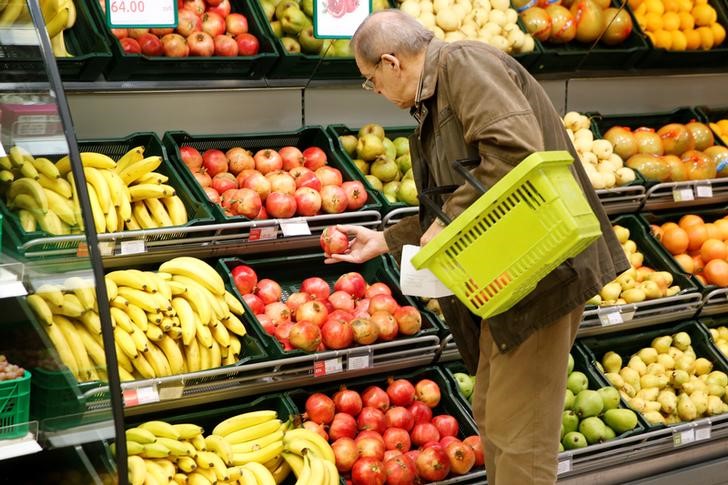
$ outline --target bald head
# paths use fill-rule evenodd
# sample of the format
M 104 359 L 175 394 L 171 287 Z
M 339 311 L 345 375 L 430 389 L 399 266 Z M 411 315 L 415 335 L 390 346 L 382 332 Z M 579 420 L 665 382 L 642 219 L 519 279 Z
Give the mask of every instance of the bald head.
M 424 51 L 433 37 L 433 33 L 428 30 L 411 16 L 397 9 L 390 9 L 372 13 L 359 27 L 353 36 L 350 44 L 354 54 L 357 58 L 371 65 L 378 62 L 382 54 L 389 53 L 402 56 L 416 56 Z

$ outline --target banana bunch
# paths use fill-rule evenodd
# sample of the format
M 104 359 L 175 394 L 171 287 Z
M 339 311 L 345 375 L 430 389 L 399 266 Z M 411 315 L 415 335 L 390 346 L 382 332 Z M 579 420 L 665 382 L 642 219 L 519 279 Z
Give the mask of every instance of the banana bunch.
M 40 5 L 45 25 L 54 53 L 56 57 L 72 57 L 66 48 L 64 37 L 64 30 L 72 28 L 76 21 L 77 13 L 73 0 L 40 0 Z M 0 0 L 0 27 L 30 23 L 31 19 L 26 0 Z
M 243 313 L 242 303 L 226 290 L 222 279 L 214 269 L 199 259 L 188 257 L 179 257 L 163 263 L 158 272 L 128 269 L 111 271 L 105 277 L 121 381 L 160 377 L 208 369 L 236 363 L 242 350 L 239 336 L 246 335 L 246 329 L 238 317 Z M 81 381 L 105 379 L 105 373 L 94 371 L 86 356 L 101 369 L 105 368 L 105 356 L 101 342 L 101 330 L 93 286 L 88 284 L 83 288 L 75 281 L 67 282 L 65 290 L 58 287 L 39 288 L 27 301 L 46 329 L 62 361 Z
M 332 448 L 326 440 L 315 432 L 302 428 L 287 430 L 283 438 L 284 450 L 282 454 L 284 460 L 290 467 L 297 479 L 296 485 L 333 485 L 339 483 L 339 474 L 335 464 L 335 458 Z
M 144 147 L 135 147 L 116 161 L 104 154 L 89 152 L 80 153 L 95 227 L 98 233 L 175 226 L 187 223 L 188 215 L 182 200 L 177 196 L 174 188 L 166 184 L 168 177 L 153 171 L 161 165 L 162 159 L 158 156 L 144 157 Z M 0 157 L 0 190 L 5 195 L 9 208 L 17 211 L 23 231 L 30 232 L 40 229 L 54 235 L 78 233 L 83 232 L 83 222 L 80 211 L 80 205 L 68 157 L 63 157 L 54 164 L 46 158 L 35 158 L 29 153 L 18 146 L 11 148 L 7 157 Z

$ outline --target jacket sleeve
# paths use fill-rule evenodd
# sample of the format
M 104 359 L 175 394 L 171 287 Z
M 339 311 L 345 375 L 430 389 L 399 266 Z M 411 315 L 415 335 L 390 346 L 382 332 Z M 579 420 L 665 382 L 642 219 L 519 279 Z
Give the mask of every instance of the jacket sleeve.
M 438 79 L 438 88 L 446 91 L 452 113 L 461 122 L 466 143 L 477 146 L 480 157 L 480 164 L 470 172 L 489 188 L 526 157 L 536 151 L 543 150 L 544 142 L 539 123 L 519 85 L 515 73 L 508 70 L 498 55 L 486 49 L 464 45 L 451 48 L 441 66 L 442 72 Z M 457 189 L 443 206 L 443 210 L 452 218 L 458 215 L 481 195 L 479 191 L 466 182 Z
M 419 245 L 419 241 L 422 234 L 419 222 L 419 215 L 413 215 L 404 218 L 396 224 L 384 230 L 384 235 L 388 248 L 388 252 L 399 262 L 401 258 L 402 247 L 407 244 L 415 245 Z

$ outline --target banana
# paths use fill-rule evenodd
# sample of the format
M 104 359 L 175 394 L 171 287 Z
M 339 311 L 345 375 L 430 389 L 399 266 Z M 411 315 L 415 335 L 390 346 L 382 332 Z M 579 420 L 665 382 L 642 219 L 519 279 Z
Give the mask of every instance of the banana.
M 296 477 L 300 479 L 303 472 L 304 467 L 304 463 L 303 458 L 299 455 L 293 453 L 287 452 L 283 452 L 282 455 L 285 461 L 290 467 Z
M 57 194 L 66 199 L 72 199 L 72 195 L 73 195 L 71 187 L 68 181 L 63 178 L 52 178 L 48 177 L 40 172 L 38 182 L 42 187 L 57 193 Z
M 18 145 L 11 147 L 8 153 L 9 157 L 12 167 L 18 169 L 27 161 L 31 160 L 34 157 L 28 151 Z
M 284 432 L 279 429 L 274 432 L 268 434 L 260 438 L 253 440 L 232 444 L 232 451 L 237 454 L 248 453 L 258 450 L 277 441 L 282 441 Z
M 284 451 L 284 446 L 283 441 L 279 439 L 259 449 L 252 451 L 242 453 L 234 452 L 233 457 L 233 465 L 242 465 L 253 461 L 261 463 L 264 463 L 277 457 Z
M 112 206 L 105 216 L 105 223 L 107 232 L 111 233 L 123 231 L 123 222 L 119 219 L 116 208 Z
M 133 217 L 133 210 L 130 199 L 130 196 L 128 192 L 128 188 L 124 186 L 120 193 L 119 204 L 119 219 L 123 221 L 127 226 L 128 230 L 138 230 L 140 227 Z
M 176 473 L 174 477 L 173 482 L 174 483 L 178 485 L 187 485 L 188 483 L 188 478 L 186 473 Z M 172 485 L 172 482 L 169 484 Z
M 83 231 L 85 226 L 83 220 L 80 207 L 80 201 L 74 179 L 73 174 L 69 172 L 66 176 L 66 180 L 71 188 L 73 205 L 74 205 L 74 212 L 76 219 L 78 223 L 79 229 Z
M 229 466 L 227 469 L 227 473 L 229 478 L 229 483 L 231 483 L 238 484 L 241 479 L 242 475 L 242 472 L 240 467 L 233 467 Z
M 103 178 L 109 191 L 110 201 L 113 206 L 117 208 L 120 207 L 122 195 L 124 193 L 125 187 L 123 183 L 114 170 L 98 170 L 97 171 Z M 96 169 L 88 169 L 92 171 Z
M 107 299 L 110 301 L 118 295 L 118 287 L 114 281 L 107 277 L 105 277 L 105 283 L 107 294 Z
M 162 437 L 157 436 L 157 442 L 161 444 L 169 449 L 172 456 L 183 457 L 190 456 L 190 452 L 189 448 L 184 445 L 179 440 Z
M 63 316 L 55 315 L 53 321 L 57 325 L 58 325 L 66 340 L 73 354 L 79 368 L 77 375 L 80 381 L 84 382 L 90 380 L 90 371 L 93 367 L 91 363 L 82 340 L 77 331 L 75 325 Z
M 155 324 L 151 323 L 147 325 L 147 329 L 145 332 L 145 334 L 150 341 L 155 342 L 159 342 L 163 338 L 164 334 L 162 330 Z
M 146 199 L 170 197 L 176 195 L 175 189 L 169 185 L 159 184 L 141 184 L 139 185 L 133 185 L 129 187 L 129 191 L 132 202 L 136 202 L 146 200 Z
M 161 156 L 150 156 L 138 161 L 131 163 L 122 170 L 117 172 L 122 180 L 127 186 L 146 174 L 155 170 L 161 165 L 162 161 Z
M 134 269 L 128 269 L 124 270 L 118 270 L 106 274 L 106 278 L 113 280 L 117 286 L 124 286 L 151 293 L 153 287 L 147 276 L 142 271 Z
M 207 327 L 211 329 L 212 336 L 219 345 L 224 347 L 229 348 L 231 338 L 225 326 L 218 322 L 214 322 L 217 324 Z
M 224 366 L 228 366 L 237 364 L 239 360 L 239 358 L 238 354 L 235 354 L 229 353 L 223 357 L 222 364 Z
M 251 462 L 244 465 L 243 464 L 243 468 L 248 470 L 252 472 L 256 479 L 259 485 L 277 485 L 270 471 L 261 464 L 256 462 Z
M 151 444 L 156 442 L 157 440 L 156 436 L 150 431 L 139 427 L 133 427 L 135 428 L 130 428 L 125 431 L 127 441 L 133 441 L 143 445 Z
M 200 434 L 189 440 L 198 451 L 205 451 L 207 450 L 206 446 L 206 442 L 203 436 Z
M 218 480 L 228 480 L 229 476 L 227 472 L 227 467 L 221 458 L 216 453 L 209 451 L 199 451 L 196 457 L 196 461 L 199 467 L 203 469 L 213 469 Z
M 146 473 L 145 460 L 138 456 L 129 456 L 128 459 L 129 481 L 130 485 L 144 485 L 146 478 Z
M 160 200 L 156 198 L 150 198 L 143 201 L 155 222 L 159 227 L 170 227 L 174 225 L 171 219 L 164 206 Z
M 309 430 L 301 428 L 296 428 L 285 433 L 284 440 L 286 449 L 302 455 L 303 448 L 307 448 L 320 457 L 335 462 L 333 451 L 328 443 L 319 435 Z
M 196 337 L 200 344 L 204 349 L 208 349 L 212 347 L 213 338 L 210 329 L 206 326 L 197 321 L 196 324 Z
M 315 483 L 312 477 L 312 470 L 309 455 L 304 453 L 303 458 L 303 464 L 300 475 L 297 475 L 298 480 L 296 481 L 295 485 L 303 485 Z
M 130 381 L 134 381 L 135 377 L 127 370 L 123 367 L 119 366 L 118 370 L 120 379 L 123 382 Z
M 24 232 L 33 232 L 37 230 L 37 223 L 35 218 L 33 214 L 29 211 L 21 208 L 18 212 L 19 221 Z
M 184 472 L 189 474 L 195 470 L 198 466 L 195 459 L 191 456 L 184 456 L 178 458 L 177 463 L 178 468 Z
M 231 445 L 225 440 L 221 436 L 212 434 L 206 437 L 205 440 L 207 450 L 216 453 L 222 460 L 225 464 L 229 466 L 233 464 L 233 451 Z
M 117 344 L 122 352 L 131 359 L 132 363 L 136 359 L 140 357 L 138 352 L 134 341 L 128 333 L 119 327 L 115 327 L 114 330 L 114 335 L 116 344 Z
M 49 206 L 51 209 L 62 221 L 71 226 L 75 226 L 77 222 L 73 202 L 69 199 L 64 198 L 57 193 L 49 189 L 43 188 L 42 189 L 45 193 Z
M 144 450 L 142 454 L 145 458 L 166 458 L 170 453 L 169 449 L 164 446 L 160 444 L 155 442 L 155 443 L 144 444 Z
M 148 351 L 145 356 L 152 367 L 156 376 L 161 377 L 172 375 L 171 369 L 167 360 L 162 351 L 157 346 L 150 342 L 148 345 Z M 174 450 L 170 448 L 173 453 L 174 455 Z
M 229 351 L 229 353 L 237 357 L 240 355 L 241 351 L 242 344 L 240 339 L 238 338 L 231 338 L 231 345 Z
M 121 328 L 131 336 L 132 334 L 136 332 L 135 328 L 126 312 L 120 309 L 115 306 L 110 306 L 110 312 L 111 316 L 117 327 Z M 143 351 L 143 349 L 138 349 L 139 351 Z M 118 295 L 117 298 L 121 298 Z
M 141 227 L 143 229 L 153 229 L 159 227 L 156 223 L 152 218 L 143 202 L 133 202 L 132 205 L 132 213 L 135 219 Z
M 150 184 L 162 184 L 166 183 L 169 179 L 167 176 L 157 172 L 149 172 L 136 180 L 134 183 L 135 185 Z
M 209 351 L 209 368 L 219 368 L 222 364 L 222 356 L 219 345 L 216 341 L 213 340 L 213 344 Z
M 59 313 L 63 315 L 73 317 L 80 317 L 85 311 L 83 306 L 78 298 L 75 294 L 67 293 L 63 294 L 64 300 L 62 307 L 63 311 Z
M 180 435 L 176 428 L 172 425 L 168 423 L 163 421 L 156 420 L 154 421 L 149 421 L 144 423 L 139 426 L 141 428 L 149 431 L 157 437 L 162 437 L 171 439 L 176 440 L 180 440 Z
M 187 365 L 188 372 L 196 372 L 200 370 L 200 351 L 199 344 L 197 339 L 193 339 L 189 344 L 185 346 L 185 357 Z
M 208 479 L 207 476 L 203 475 L 201 471 L 196 471 L 188 475 L 188 480 L 187 485 L 213 485 L 216 481 L 214 482 Z M 212 476 L 216 478 L 213 471 Z
M 160 270 L 175 275 L 185 276 L 193 280 L 206 288 L 215 295 L 223 296 L 225 292 L 225 287 L 221 276 L 209 265 L 203 261 L 193 257 L 181 256 L 168 261 L 160 265 Z
M 100 203 L 98 196 L 95 190 L 91 184 L 87 182 L 86 184 L 88 193 L 89 201 L 90 204 L 94 222 L 94 225 L 98 233 L 102 233 L 106 231 L 105 214 Z
M 251 470 L 242 467 L 238 467 L 241 474 L 239 481 L 240 485 L 258 485 L 258 481 L 257 481 L 256 477 Z
M 170 289 L 173 296 L 179 296 L 184 295 L 187 291 L 187 287 L 178 281 L 169 280 L 165 281 L 167 285 Z
M 325 460 L 315 455 L 307 454 L 306 457 L 309 461 L 311 470 L 311 478 L 310 483 L 317 484 L 328 485 L 328 473 L 326 468 L 324 465 Z
M 174 424 L 172 425 L 178 433 L 181 439 L 187 440 L 195 437 L 202 434 L 204 430 L 201 426 L 194 424 L 184 423 L 179 424 Z
M 53 51 L 55 57 L 60 58 L 69 57 L 73 57 L 68 51 L 65 44 L 64 36 L 64 32 L 62 30 L 59 34 L 51 39 L 51 44 Z
M 168 484 L 170 478 L 164 468 L 157 464 L 156 460 L 150 460 L 148 459 L 144 462 L 147 473 L 148 479 L 150 475 L 160 484 Z
M 102 334 L 101 327 L 100 319 L 98 315 L 95 311 L 87 311 L 80 317 L 80 321 L 91 336 L 97 336 Z
M 176 297 L 178 298 L 172 298 L 171 302 L 174 309 L 177 313 L 181 326 L 182 334 L 182 338 L 184 345 L 189 345 L 191 341 L 195 338 L 196 328 L 196 322 L 195 324 L 196 317 L 194 312 L 188 302 L 183 298 Z
M 170 365 L 173 374 L 180 374 L 186 372 L 185 364 L 185 360 L 176 342 L 168 336 L 164 335 L 158 343 L 158 345 L 164 353 Z
M 239 336 L 243 336 L 247 334 L 247 331 L 244 325 L 234 314 L 230 313 L 228 318 L 222 321 L 223 325 L 232 333 Z M 234 339 L 230 339 L 231 341 Z
M 158 276 L 158 274 L 150 271 L 146 273 L 155 284 L 158 292 L 168 300 L 172 301 L 171 300 L 173 296 L 171 287 L 169 286 L 167 281 Z
M 126 441 L 127 447 L 127 454 L 130 455 L 138 455 L 142 453 L 143 451 L 143 445 L 135 441 L 129 440 Z
M 137 327 L 141 330 L 146 332 L 148 328 L 148 321 L 146 313 L 138 306 L 127 301 L 126 312 L 129 317 L 136 327 Z
M 0 169 L 7 171 L 11 171 L 13 168 L 13 164 L 8 156 L 0 156 Z M 5 1 L 7 0 L 0 0 L 0 2 Z
M 34 198 L 27 194 L 19 194 L 18 196 L 8 202 L 8 208 L 15 210 L 23 209 L 31 213 L 38 223 L 40 223 L 47 212 L 42 209 Z
M 39 174 L 41 174 L 51 179 L 57 179 L 61 177 L 60 173 L 56 166 L 49 160 L 46 158 L 38 157 L 40 158 L 33 158 L 30 162 Z
M 26 161 L 20 166 L 19 171 L 22 177 L 36 181 L 39 179 L 39 173 L 30 161 Z
M 233 294 L 228 291 L 225 291 L 224 298 L 226 304 L 227 304 L 229 311 L 241 317 L 244 313 L 244 308 L 242 304 Z
M 223 436 L 223 438 L 231 444 L 242 443 L 247 441 L 256 440 L 274 432 L 279 429 L 281 422 L 277 419 L 273 419 L 254 425 L 243 428 Z
M 81 161 L 84 168 L 91 167 L 89 168 L 104 169 L 114 169 L 117 163 L 112 159 L 104 154 L 89 152 L 82 152 L 80 155 Z M 66 175 L 71 171 L 70 156 L 65 156 L 58 160 L 55 165 L 61 175 Z
M 162 198 L 160 199 L 164 205 L 174 226 L 185 225 L 188 221 L 188 215 L 187 210 L 183 202 L 178 195 L 174 195 L 176 196 Z
M 99 203 L 104 214 L 108 213 L 112 205 L 110 188 L 105 178 L 98 169 L 90 167 L 84 167 L 84 173 L 88 182 L 93 186 L 98 197 Z
M 118 344 L 115 339 L 115 350 L 119 367 L 124 369 L 128 373 L 132 373 L 134 368 L 129 357 L 123 352 Z M 101 344 L 103 342 L 97 341 Z
M 78 375 L 78 366 L 70 347 L 59 326 L 55 324 L 44 327 L 57 352 L 61 361 L 74 375 Z
M 277 485 L 279 485 L 284 482 L 292 470 L 290 466 L 287 461 L 282 461 L 280 465 L 275 469 L 271 473 Z M 331 482 L 332 484 L 335 482 Z
M 85 280 L 79 277 L 69 277 L 64 282 L 64 286 L 66 290 L 71 290 L 79 301 L 84 310 L 84 311 L 93 310 L 96 305 L 96 296 L 93 287 L 93 280 Z
M 224 437 L 233 433 L 265 422 L 277 420 L 277 412 L 274 410 L 260 410 L 243 413 L 229 418 L 219 423 L 213 430 L 212 434 L 218 435 Z M 240 442 L 249 440 L 238 440 Z M 255 437 L 251 437 L 250 439 L 255 439 Z M 261 436 L 265 434 L 264 432 Z
M 81 327 L 77 329 L 79 335 L 87 353 L 93 362 L 99 367 L 103 369 L 106 365 L 105 354 L 102 346 L 91 336 L 87 330 Z
M 41 297 L 49 303 L 56 306 L 62 306 L 64 301 L 62 291 L 60 286 L 49 284 L 44 284 L 36 289 L 35 293 Z
M 186 289 L 185 293 L 181 295 L 191 306 L 197 315 L 199 323 L 203 325 L 207 325 L 211 322 L 212 316 L 212 309 L 207 297 L 205 295 L 205 291 L 202 291 L 199 286 L 192 286 L 186 285 Z
M 49 210 L 47 213 L 43 214 L 36 212 L 33 213 L 39 226 L 40 226 L 41 230 L 53 235 L 57 235 L 68 234 L 69 231 L 64 229 L 64 224 L 55 212 Z M 13 201 L 16 202 L 20 199 L 28 196 L 25 195 L 21 195 Z
M 0 170 L 0 182 L 3 183 L 7 184 L 13 182 L 15 178 L 14 174 L 11 171 L 7 170 Z
M 137 357 L 133 359 L 132 363 L 134 367 L 139 374 L 143 379 L 152 379 L 157 377 L 152 366 L 146 359 L 143 354 L 139 353 Z
M 124 154 L 116 163 L 114 170 L 117 174 L 131 164 L 135 163 L 143 159 L 143 155 L 145 150 L 143 146 L 138 146 L 133 148 Z
M 206 370 L 210 368 L 211 357 L 210 354 L 210 349 L 200 343 L 199 348 L 199 364 L 200 370 Z
M 157 465 L 161 467 L 164 471 L 165 476 L 171 481 L 176 473 L 176 468 L 173 462 L 168 458 L 166 459 L 158 459 L 154 461 Z
M 49 201 L 43 187 L 38 181 L 31 178 L 21 178 L 11 182 L 7 195 L 8 200 L 14 199 L 20 195 L 25 194 L 31 196 L 36 201 L 37 205 L 44 213 L 48 211 L 49 207 Z
M 188 289 L 197 289 L 199 294 L 206 299 L 211 310 L 211 318 L 221 320 L 229 315 L 229 311 L 222 297 L 217 297 L 207 288 L 194 279 L 181 275 L 174 275 L 173 280 L 184 284 Z
M 44 323 L 48 325 L 53 325 L 53 314 L 47 302 L 40 296 L 36 294 L 32 294 L 27 296 L 26 300 L 29 305 L 34 312 L 37 317 Z
M 124 297 L 131 303 L 139 307 L 143 310 L 149 313 L 155 313 L 159 310 L 158 305 L 159 303 L 152 293 L 148 293 L 138 289 L 122 286 L 118 287 L 118 294 Z
M 129 319 L 129 322 L 132 327 L 133 332 L 128 332 L 134 341 L 136 347 L 139 352 L 148 352 L 148 345 L 149 343 L 144 332 L 140 331 Z

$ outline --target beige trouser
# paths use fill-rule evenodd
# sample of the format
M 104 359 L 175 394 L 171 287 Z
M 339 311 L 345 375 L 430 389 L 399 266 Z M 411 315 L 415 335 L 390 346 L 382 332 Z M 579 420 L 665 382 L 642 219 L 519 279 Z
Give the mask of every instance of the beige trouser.
M 536 332 L 515 349 L 507 353 L 500 353 L 492 338 L 486 323 L 481 325 L 480 354 L 472 402 L 473 411 L 483 442 L 487 475 L 489 485 L 553 484 L 556 480 L 557 460 L 563 402 L 565 397 L 567 361 L 582 315 L 582 306 L 548 326 Z

